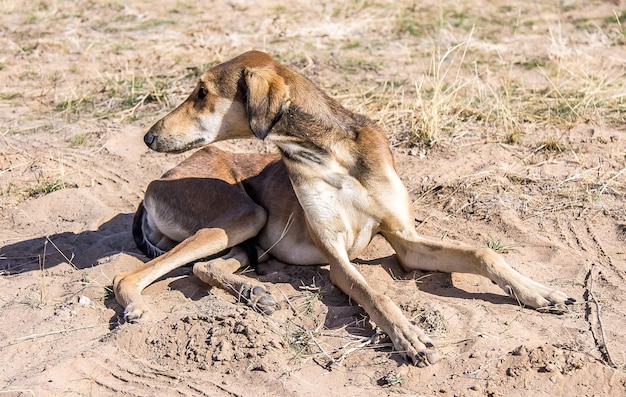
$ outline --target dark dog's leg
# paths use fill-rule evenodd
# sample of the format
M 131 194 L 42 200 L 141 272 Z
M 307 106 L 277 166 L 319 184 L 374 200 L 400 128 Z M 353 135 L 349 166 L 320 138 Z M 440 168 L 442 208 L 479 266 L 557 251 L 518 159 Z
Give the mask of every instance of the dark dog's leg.
M 194 274 L 203 281 L 212 286 L 220 288 L 232 294 L 239 300 L 247 304 L 259 312 L 266 314 L 270 314 L 279 309 L 280 306 L 262 284 L 250 278 L 235 274 L 236 271 L 246 266 L 251 265 L 248 260 L 251 254 L 258 265 L 257 252 L 255 247 L 242 247 L 241 245 L 232 249 L 228 255 L 222 258 L 215 259 L 205 262 L 199 262 L 194 265 Z

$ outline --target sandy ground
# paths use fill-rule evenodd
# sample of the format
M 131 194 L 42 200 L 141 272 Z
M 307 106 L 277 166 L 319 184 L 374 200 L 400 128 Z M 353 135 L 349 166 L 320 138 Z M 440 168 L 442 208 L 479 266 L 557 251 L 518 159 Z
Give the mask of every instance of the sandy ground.
M 405 127 L 372 91 L 417 81 L 428 73 L 433 47 L 450 47 L 468 32 L 454 25 L 470 18 L 477 28 L 469 53 L 490 54 L 489 62 L 512 65 L 506 76 L 534 85 L 558 57 L 610 77 L 596 87 L 607 87 L 625 77 L 625 46 L 604 23 L 624 7 L 612 2 L 536 4 L 471 1 L 462 7 L 446 1 L 421 4 L 347 2 L 340 5 L 268 2 L 264 8 L 237 1 L 189 5 L 174 1 L 144 2 L 27 2 L 1 1 L 0 6 L 0 300 L 0 396 L 88 395 L 329 396 L 339 395 L 544 396 L 626 396 L 626 313 L 625 304 L 626 238 L 626 139 L 624 125 L 606 119 L 624 110 L 623 93 L 604 117 L 580 117 L 523 121 L 525 130 L 516 142 L 506 143 L 499 127 L 468 119 L 466 127 L 443 136 L 432 146 L 404 141 Z M 568 314 L 557 316 L 522 308 L 489 281 L 476 276 L 402 272 L 386 242 L 376 237 L 357 265 L 369 281 L 385 292 L 435 340 L 440 361 L 427 368 L 408 367 L 377 332 L 365 313 L 330 283 L 327 266 L 296 268 L 272 261 L 265 276 L 258 276 L 282 303 L 282 310 L 268 317 L 251 311 L 226 294 L 203 285 L 187 268 L 175 272 L 144 291 L 156 318 L 148 324 L 126 324 L 111 291 L 111 278 L 135 259 L 146 260 L 134 246 L 130 231 L 133 213 L 148 183 L 188 155 L 153 154 L 142 143 L 143 132 L 192 90 L 198 70 L 252 48 L 268 51 L 309 77 L 350 106 L 381 120 L 390 131 L 397 168 L 413 199 L 420 234 L 497 248 L 516 269 L 540 282 L 560 288 L 578 300 Z M 219 144 L 226 149 L 243 152 L 273 150 L 263 142 L 243 141 Z M 404 22 L 411 14 L 424 23 L 426 33 L 420 37 Z M 519 23 L 519 30 L 492 24 L 494 15 Z M 541 70 L 527 70 L 527 59 L 547 63 Z M 438 19 L 451 21 L 438 33 L 430 30 Z M 559 137 L 557 147 L 549 151 L 546 138 Z M 502 70 L 484 76 L 502 81 Z M 579 28 L 583 15 L 589 27 Z

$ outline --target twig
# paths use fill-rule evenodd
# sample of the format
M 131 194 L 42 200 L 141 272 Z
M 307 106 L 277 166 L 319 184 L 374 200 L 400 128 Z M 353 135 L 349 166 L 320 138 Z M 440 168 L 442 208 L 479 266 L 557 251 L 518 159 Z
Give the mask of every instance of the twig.
M 41 280 L 40 297 L 40 302 L 42 305 L 45 301 L 47 296 L 46 290 L 45 277 L 45 262 L 47 246 L 47 239 L 44 243 L 44 250 L 43 257 L 39 257 L 40 276 Z
M 259 260 L 269 253 L 286 235 L 291 227 L 294 221 L 293 216 L 293 211 L 289 216 L 285 226 L 280 236 L 276 242 L 261 254 L 258 258 Z
M 295 317 L 298 313 L 296 309 L 293 305 L 290 300 L 286 295 L 281 289 L 277 287 L 278 290 L 285 300 L 292 311 L 292 312 Z
M 33 334 L 17 338 L 11 339 L 13 340 L 8 341 L 7 346 L 23 341 L 36 339 L 42 337 L 77 331 L 94 328 L 99 327 L 105 325 L 110 325 L 110 323 L 106 322 L 108 323 L 103 323 L 92 325 L 87 326 L 68 329 L 37 334 Z
M 67 262 L 74 270 L 78 270 L 77 266 L 73 262 L 74 256 L 73 252 L 70 259 L 56 244 L 55 244 L 39 225 L 38 223 L 34 221 L 26 211 L 20 210 L 23 215 L 24 215 L 40 230 L 41 234 L 45 236 L 45 244 L 50 243 L 55 249 Z M 45 253 L 45 247 L 44 245 L 44 255 Z
M 302 333 L 302 334 L 309 338 L 306 342 L 307 347 L 312 342 L 317 348 L 320 352 L 328 361 L 323 367 L 330 371 L 333 364 L 338 366 L 340 365 L 331 355 L 326 352 L 317 340 L 311 330 L 305 327 L 290 320 L 286 320 L 292 324 L 299 329 Z M 322 325 L 321 323 L 316 329 L 315 332 L 318 332 Z M 300 350 L 297 355 L 298 355 L 303 351 L 305 347 L 303 345 L 303 349 Z
M 626 166 L 619 171 L 612 177 L 606 183 L 611 182 L 617 178 L 618 177 L 625 172 L 626 172 Z
M 9 394 L 18 393 L 16 394 L 28 393 L 34 397 L 36 395 L 33 390 L 29 389 L 14 389 L 12 390 L 0 390 L 0 394 Z
M 601 306 L 595 295 L 593 291 L 593 271 L 595 266 L 596 265 L 592 263 L 591 267 L 587 276 L 588 286 L 588 292 L 596 307 L 596 315 L 600 332 L 601 339 L 600 344 L 596 342 L 598 349 L 603 357 L 606 364 L 615 369 L 619 369 L 619 366 L 613 361 L 611 357 L 608 349 L 607 340 L 602 320 Z
M 25 166 L 31 163 L 31 161 L 28 161 L 13 165 L 5 169 L 0 170 L 0 175 L 4 174 L 6 172 L 12 171 L 22 166 Z
M 340 357 L 336 360 L 339 366 L 347 357 L 349 355 L 356 351 L 374 343 L 379 336 L 376 332 L 375 334 L 363 341 L 357 345 L 348 349 L 346 348 L 351 344 L 355 342 L 351 342 L 343 346 L 340 350 L 347 349 L 339 356 Z
M 328 360 L 329 361 L 327 365 L 324 367 L 330 370 L 330 365 L 334 364 L 340 367 L 340 363 L 338 362 L 324 350 L 317 340 L 314 336 L 311 330 L 307 329 L 306 331 L 310 339 L 320 351 Z
M 486 369 L 494 363 L 501 360 L 505 357 L 506 357 L 506 354 L 504 354 L 492 360 L 491 360 L 484 364 L 479 366 L 478 368 L 472 371 L 466 371 L 461 374 L 454 374 L 452 375 L 464 376 L 472 378 L 475 378 L 471 375 L 475 375 L 480 372 Z
M 517 302 L 519 307 L 524 307 L 524 306 L 519 299 L 517 295 L 510 285 L 506 285 L 505 288 L 507 291 L 508 295 L 515 298 Z

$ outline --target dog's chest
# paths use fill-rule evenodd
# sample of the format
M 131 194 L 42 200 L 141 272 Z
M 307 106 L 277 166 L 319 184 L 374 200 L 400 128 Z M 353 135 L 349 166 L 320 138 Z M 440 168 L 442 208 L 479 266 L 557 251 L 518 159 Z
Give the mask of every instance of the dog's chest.
M 366 188 L 355 178 L 343 172 L 337 172 L 326 167 L 317 172 L 315 178 L 301 178 L 293 183 L 296 194 L 312 230 L 323 243 L 341 242 L 350 256 L 357 254 L 366 248 L 373 236 L 377 233 L 380 222 L 373 207 L 377 205 L 371 198 Z

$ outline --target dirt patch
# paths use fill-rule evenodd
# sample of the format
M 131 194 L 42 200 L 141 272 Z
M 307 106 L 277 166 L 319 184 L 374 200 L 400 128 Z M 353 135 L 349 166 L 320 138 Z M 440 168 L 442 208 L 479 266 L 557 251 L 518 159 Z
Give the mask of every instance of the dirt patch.
M 0 42 L 0 306 L 4 317 L 0 329 L 0 392 L 7 395 L 177 395 L 246 396 L 417 395 L 496 396 L 556 395 L 621 396 L 626 394 L 625 268 L 626 258 L 626 134 L 624 5 L 610 2 L 535 4 L 519 1 L 334 2 L 265 2 L 262 8 L 238 0 L 191 4 L 167 1 L 0 2 Z M 555 316 L 521 308 L 488 280 L 475 276 L 401 271 L 388 244 L 377 237 L 356 264 L 368 281 L 387 294 L 437 343 L 438 364 L 425 368 L 408 367 L 362 311 L 331 284 L 327 266 L 293 267 L 272 261 L 259 278 L 280 302 L 282 309 L 268 317 L 251 311 L 228 295 L 204 286 L 186 267 L 146 288 L 145 297 L 152 310 L 153 322 L 126 325 L 111 292 L 112 277 L 145 259 L 134 246 L 130 230 L 132 216 L 147 184 L 187 156 L 151 153 L 141 139 L 151 124 L 185 98 L 206 68 L 252 48 L 264 50 L 313 80 L 349 108 L 369 115 L 388 129 L 397 167 L 413 201 L 420 234 L 493 248 L 522 273 L 568 293 L 579 301 L 567 315 Z M 242 152 L 275 150 L 268 144 L 251 140 L 220 143 L 221 148 Z
M 275 370 L 276 366 L 286 360 L 280 356 L 287 354 L 288 350 L 279 331 L 272 329 L 273 325 L 269 320 L 259 316 L 249 315 L 250 311 L 245 308 L 224 307 L 221 314 L 214 311 L 220 302 L 210 302 L 210 312 L 205 314 L 196 306 L 192 314 L 183 317 L 167 318 L 159 322 L 157 326 L 149 325 L 134 327 L 124 327 L 114 335 L 115 343 L 122 348 L 137 356 L 145 357 L 151 361 L 172 369 L 185 370 L 194 370 L 198 369 L 230 373 L 238 369 L 268 371 Z M 143 343 L 136 343 L 139 338 Z

